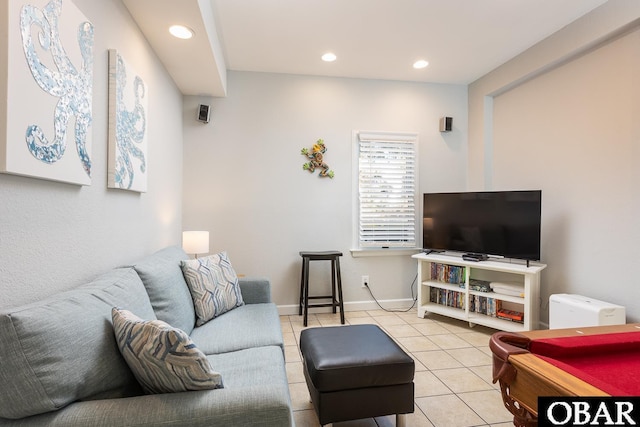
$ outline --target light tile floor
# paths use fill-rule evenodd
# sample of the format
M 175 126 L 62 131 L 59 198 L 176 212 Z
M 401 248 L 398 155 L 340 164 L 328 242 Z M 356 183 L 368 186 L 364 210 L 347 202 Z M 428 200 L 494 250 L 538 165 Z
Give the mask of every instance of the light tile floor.
M 513 425 L 511 414 L 504 408 L 498 386 L 491 383 L 491 352 L 488 346 L 489 337 L 495 330 L 478 326 L 471 328 L 468 323 L 431 314 L 425 319 L 418 318 L 415 309 L 405 313 L 380 310 L 351 312 L 345 312 L 346 324 L 378 324 L 412 356 L 415 362 L 415 413 L 406 416 L 406 425 L 412 427 L 454 427 L 487 426 L 505 427 Z M 297 427 L 318 427 L 319 423 L 312 406 L 302 370 L 302 361 L 299 349 L 300 332 L 304 329 L 301 316 L 280 316 L 285 344 L 286 367 L 295 419 Z M 333 424 L 337 427 L 395 427 L 395 416 L 388 416 Z M 320 314 L 309 314 L 308 327 L 340 326 L 339 314 Z

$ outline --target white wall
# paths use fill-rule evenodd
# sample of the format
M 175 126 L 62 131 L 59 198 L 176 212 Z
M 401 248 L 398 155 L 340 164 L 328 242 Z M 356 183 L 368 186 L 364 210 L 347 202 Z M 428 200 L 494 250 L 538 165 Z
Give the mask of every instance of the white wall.
M 94 54 L 92 149 L 92 185 L 84 187 L 4 174 L 0 174 L 0 307 L 19 305 L 80 284 L 115 266 L 130 263 L 164 246 L 180 243 L 181 222 L 182 158 L 182 97 L 126 10 L 120 0 L 74 0 L 75 4 L 93 24 L 95 29 Z M 148 193 L 142 194 L 107 189 L 107 160 L 108 70 L 107 53 L 108 48 L 116 48 L 146 81 L 150 101 L 148 113 Z
M 634 21 L 640 16 L 638 2 L 622 2 L 608 3 L 470 86 L 470 143 L 469 187 L 494 189 L 513 188 L 539 188 L 543 190 L 542 257 L 548 267 L 542 274 L 541 318 L 548 321 L 548 297 L 555 293 L 574 293 L 626 306 L 628 321 L 640 321 L 640 292 L 634 270 L 639 256 L 640 226 L 636 218 L 640 207 L 640 172 L 637 167 L 640 151 L 640 89 L 638 77 L 640 73 L 640 30 Z
M 420 192 L 432 191 L 463 190 L 466 184 L 467 87 L 460 86 L 240 72 L 228 73 L 228 97 L 213 99 L 186 97 L 184 103 L 184 164 L 183 229 L 211 231 L 211 252 L 226 250 L 238 274 L 270 277 L 273 287 L 273 298 L 283 311 L 297 304 L 301 260 L 298 251 L 339 249 L 344 255 L 341 261 L 345 302 L 372 301 L 367 292 L 360 287 L 360 275 L 369 275 L 372 289 L 379 300 L 410 300 L 410 285 L 417 271 L 416 263 L 408 256 L 353 258 L 350 252 L 352 245 L 352 130 L 405 131 L 418 132 L 420 140 Z M 305 159 L 299 152 L 304 147 L 311 147 L 318 138 L 323 138 L 328 149 L 324 159 L 335 172 L 335 179 L 321 178 L 301 169 Z M 198 103 L 210 103 L 213 109 L 211 123 L 203 124 L 195 121 Z M 312 276 L 320 278 L 311 285 L 318 290 L 323 278 L 327 280 L 328 264 L 312 263 Z M 445 115 L 454 117 L 454 131 L 446 135 L 438 132 L 438 119 Z

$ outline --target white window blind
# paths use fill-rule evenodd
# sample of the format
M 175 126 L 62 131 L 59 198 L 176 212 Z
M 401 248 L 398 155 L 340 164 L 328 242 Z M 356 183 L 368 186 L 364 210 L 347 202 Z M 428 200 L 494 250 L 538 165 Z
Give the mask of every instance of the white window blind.
M 417 173 L 416 166 L 417 134 L 370 133 L 358 132 L 358 169 L 359 173 L 358 190 L 359 216 L 358 223 L 359 229 L 358 233 L 359 247 L 366 248 L 416 247 L 416 193 Z

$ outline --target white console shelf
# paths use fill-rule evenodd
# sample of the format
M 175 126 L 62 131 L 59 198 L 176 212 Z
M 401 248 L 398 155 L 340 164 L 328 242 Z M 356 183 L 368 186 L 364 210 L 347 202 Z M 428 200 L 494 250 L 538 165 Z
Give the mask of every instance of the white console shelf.
M 418 288 L 417 311 L 418 317 L 423 318 L 429 312 L 467 321 L 472 326 L 478 324 L 505 331 L 518 332 L 539 329 L 540 280 L 540 273 L 547 265 L 533 262 L 527 268 L 526 261 L 490 260 L 477 262 L 463 260 L 459 254 L 421 254 L 412 255 L 418 262 Z M 489 292 L 476 291 L 470 288 L 470 278 L 490 282 L 504 282 L 522 284 L 522 296 L 513 296 Z M 510 310 L 525 314 L 521 322 L 498 318 L 495 314 L 484 314 L 471 308 L 480 301 Z M 459 283 L 449 283 L 432 277 L 432 263 L 444 266 L 465 267 L 456 271 L 460 273 Z M 454 303 L 433 301 L 432 295 L 456 299 Z

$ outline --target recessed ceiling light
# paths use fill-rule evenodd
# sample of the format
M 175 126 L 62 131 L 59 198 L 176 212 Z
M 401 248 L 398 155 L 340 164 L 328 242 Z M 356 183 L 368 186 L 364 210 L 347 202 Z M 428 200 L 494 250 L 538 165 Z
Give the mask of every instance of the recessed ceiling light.
M 335 54 L 333 53 L 329 52 L 322 55 L 322 60 L 326 62 L 332 62 L 336 60 L 337 58 Z
M 181 25 L 173 25 L 169 28 L 169 32 L 174 36 L 181 39 L 189 39 L 193 37 L 194 33 L 191 29 L 185 26 Z
M 418 60 L 413 64 L 413 68 L 417 69 L 421 69 L 426 67 L 429 65 L 428 61 L 424 60 Z

